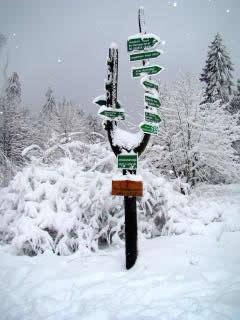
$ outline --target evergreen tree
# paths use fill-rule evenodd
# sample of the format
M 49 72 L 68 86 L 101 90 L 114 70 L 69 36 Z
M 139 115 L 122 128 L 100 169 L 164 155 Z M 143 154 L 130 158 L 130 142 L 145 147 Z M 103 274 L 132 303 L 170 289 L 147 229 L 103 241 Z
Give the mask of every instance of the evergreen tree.
M 43 105 L 40 117 L 42 122 L 43 132 L 47 141 L 55 137 L 56 133 L 58 133 L 59 129 L 59 117 L 57 107 L 55 100 L 54 93 L 53 95 L 53 90 L 49 87 L 46 93 L 46 103 Z
M 6 89 L 6 98 L 9 106 L 12 107 L 16 107 L 20 105 L 21 101 L 21 85 L 20 83 L 18 74 L 16 72 L 12 72 L 14 73 L 9 77 L 8 81 L 8 85 Z
M 53 92 L 53 90 L 49 87 L 47 91 L 45 97 L 46 95 L 46 102 L 43 106 L 42 108 L 42 112 L 43 116 L 49 120 L 53 120 L 57 113 L 57 109 L 55 99 Z
M 82 132 L 85 126 L 84 120 L 83 117 L 83 112 L 78 106 L 73 104 L 71 101 L 67 101 L 66 99 L 63 99 L 62 103 L 59 103 L 58 107 L 59 119 L 59 130 L 61 141 L 67 142 L 74 138 L 85 136 L 87 134 L 84 132 Z
M 240 112 L 240 79 L 238 79 L 237 82 L 237 90 L 234 91 L 233 97 L 230 104 L 229 111 L 234 114 L 238 112 Z
M 204 82 L 205 86 L 205 90 L 204 99 L 203 103 L 211 103 L 216 101 L 220 99 L 224 103 L 228 102 L 232 93 L 232 85 L 233 87 L 232 77 L 233 65 L 230 58 L 222 39 L 220 34 L 218 32 L 214 39 L 211 43 L 209 47 L 208 58 L 207 56 L 206 64 L 200 77 L 200 81 Z
M 0 174 L 1 184 L 6 185 L 11 176 L 14 172 L 14 168 L 17 168 L 23 164 L 22 152 L 25 147 L 35 142 L 37 134 L 32 125 L 28 111 L 20 106 L 21 98 L 21 86 L 18 75 L 15 71 L 8 79 L 8 85 L 5 92 L 5 96 L 0 98 L 0 110 L 1 108 L 0 123 L 0 163 L 2 174 Z

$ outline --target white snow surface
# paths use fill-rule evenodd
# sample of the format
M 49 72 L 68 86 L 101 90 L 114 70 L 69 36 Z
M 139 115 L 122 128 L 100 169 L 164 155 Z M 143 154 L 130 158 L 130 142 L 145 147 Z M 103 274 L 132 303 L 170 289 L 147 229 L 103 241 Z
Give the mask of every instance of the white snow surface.
M 117 145 L 122 146 L 127 149 L 130 150 L 138 146 L 142 140 L 143 134 L 140 130 L 136 133 L 132 133 L 122 129 L 118 127 L 114 127 L 114 130 L 112 134 L 113 144 L 113 145 Z
M 148 240 L 144 239 L 140 236 L 138 243 L 139 255 L 136 265 L 128 271 L 125 270 L 124 247 L 101 250 L 94 254 L 89 253 L 85 255 L 76 254 L 69 256 L 58 256 L 46 253 L 35 257 L 16 256 L 9 245 L 0 245 L 0 318 L 6 320 L 48 319 L 113 320 L 127 319 L 136 320 L 208 320 L 240 320 L 240 256 L 239 252 L 240 234 L 239 224 L 240 220 L 240 185 L 218 186 L 201 185 L 191 198 L 192 206 L 198 207 L 198 212 L 207 225 L 199 225 L 200 235 L 191 236 L 187 234 L 169 237 L 160 237 Z M 212 216 L 220 218 L 209 225 Z

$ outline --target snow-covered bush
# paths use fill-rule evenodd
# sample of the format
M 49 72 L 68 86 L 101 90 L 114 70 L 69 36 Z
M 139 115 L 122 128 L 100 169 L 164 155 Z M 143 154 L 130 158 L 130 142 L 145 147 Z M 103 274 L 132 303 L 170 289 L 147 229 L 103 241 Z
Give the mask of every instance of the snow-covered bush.
M 123 197 L 112 197 L 111 192 L 111 183 L 113 175 L 117 173 L 116 160 L 112 152 L 103 144 L 88 145 L 76 141 L 65 145 L 69 157 L 63 156 L 59 159 L 52 160 L 46 164 L 35 161 L 16 175 L 7 188 L 3 189 L 0 196 L 0 239 L 13 245 L 18 254 L 35 255 L 49 250 L 56 254 L 67 255 L 77 251 L 85 252 L 89 250 L 94 251 L 106 244 L 120 245 L 124 237 L 124 220 Z M 156 177 L 146 169 L 140 168 L 139 173 L 143 176 L 144 186 L 144 197 L 138 200 L 138 215 L 139 231 L 149 238 L 162 234 L 178 234 L 188 231 L 188 224 L 193 223 L 198 214 L 189 211 L 186 198 L 174 190 L 174 186 L 161 177 Z M 43 159 L 48 159 L 46 150 Z M 31 147 L 27 152 L 33 151 Z M 38 151 L 35 145 L 34 150 Z

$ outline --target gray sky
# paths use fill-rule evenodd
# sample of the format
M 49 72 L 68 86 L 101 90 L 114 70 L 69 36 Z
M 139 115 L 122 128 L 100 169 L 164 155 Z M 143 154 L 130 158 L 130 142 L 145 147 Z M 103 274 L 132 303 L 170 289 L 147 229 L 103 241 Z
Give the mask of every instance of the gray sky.
M 164 0 L 43 0 L 0 0 L 0 31 L 10 37 L 8 43 L 10 54 L 9 72 L 18 71 L 21 80 L 23 92 L 23 103 L 32 109 L 39 110 L 45 99 L 45 93 L 49 85 L 52 87 L 58 100 L 65 96 L 80 104 L 85 111 L 95 113 L 98 109 L 91 102 L 94 97 L 103 93 L 106 70 L 106 58 L 109 46 L 112 41 L 118 42 L 119 50 L 119 98 L 125 106 L 126 110 L 130 112 L 137 109 L 139 113 L 143 113 L 143 90 L 140 86 L 139 81 L 131 79 L 130 66 L 126 46 L 127 36 L 138 33 L 137 18 L 137 8 L 143 4 L 145 11 L 147 32 L 154 33 L 166 41 L 165 45 L 158 47 L 164 51 L 164 55 L 152 61 L 166 67 L 159 77 L 163 81 L 170 81 L 175 79 L 179 72 L 190 72 L 194 74 L 199 74 L 205 62 L 209 45 L 217 32 L 221 33 L 235 67 L 234 78 L 240 77 L 240 43 L 239 39 L 240 23 L 240 0 L 178 0 L 174 1 Z

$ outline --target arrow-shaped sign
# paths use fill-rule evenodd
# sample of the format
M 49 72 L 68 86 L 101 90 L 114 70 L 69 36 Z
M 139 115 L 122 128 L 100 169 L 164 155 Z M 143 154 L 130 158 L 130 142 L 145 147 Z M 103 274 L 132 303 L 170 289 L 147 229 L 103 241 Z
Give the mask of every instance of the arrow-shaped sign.
M 97 97 L 93 100 L 93 104 L 94 103 L 100 106 L 106 106 L 106 99 L 104 95 L 102 96 Z M 121 108 L 121 105 L 119 101 L 118 101 L 116 105 L 117 110 L 118 109 Z
M 128 37 L 127 46 L 127 48 L 128 52 L 135 51 L 141 51 L 147 49 L 152 49 L 157 46 L 160 42 L 160 38 L 157 36 L 153 34 L 145 34 L 143 35 L 137 35 Z
M 158 126 L 157 126 L 150 124 L 142 122 L 139 126 L 141 130 L 145 133 L 153 135 L 157 135 L 158 133 Z
M 159 73 L 163 70 L 165 69 L 161 66 L 157 65 L 152 65 L 154 66 L 149 66 L 137 68 L 132 68 L 132 77 L 138 77 L 142 74 L 155 75 Z
M 161 119 L 159 115 L 155 113 L 152 113 L 147 110 L 145 110 L 145 121 L 151 123 L 160 123 L 161 121 Z
M 130 61 L 145 60 L 155 58 L 157 58 L 161 53 L 162 55 L 162 51 L 156 50 L 154 51 L 147 51 L 136 53 L 131 53 L 129 57 L 130 59 Z
M 107 118 L 109 120 L 115 120 L 113 121 L 124 120 L 125 118 L 125 116 L 124 111 L 120 111 L 116 109 L 111 108 L 107 108 L 104 107 L 100 108 L 98 114 L 106 119 Z
M 154 96 L 147 94 L 144 95 L 144 100 L 145 104 L 146 104 L 151 107 L 158 108 L 159 108 L 161 104 L 159 99 Z
M 141 84 L 143 88 L 147 91 L 149 90 L 152 91 L 156 90 L 157 92 L 159 91 L 159 87 L 157 83 L 152 80 L 151 80 L 147 77 L 143 77 L 140 81 Z

